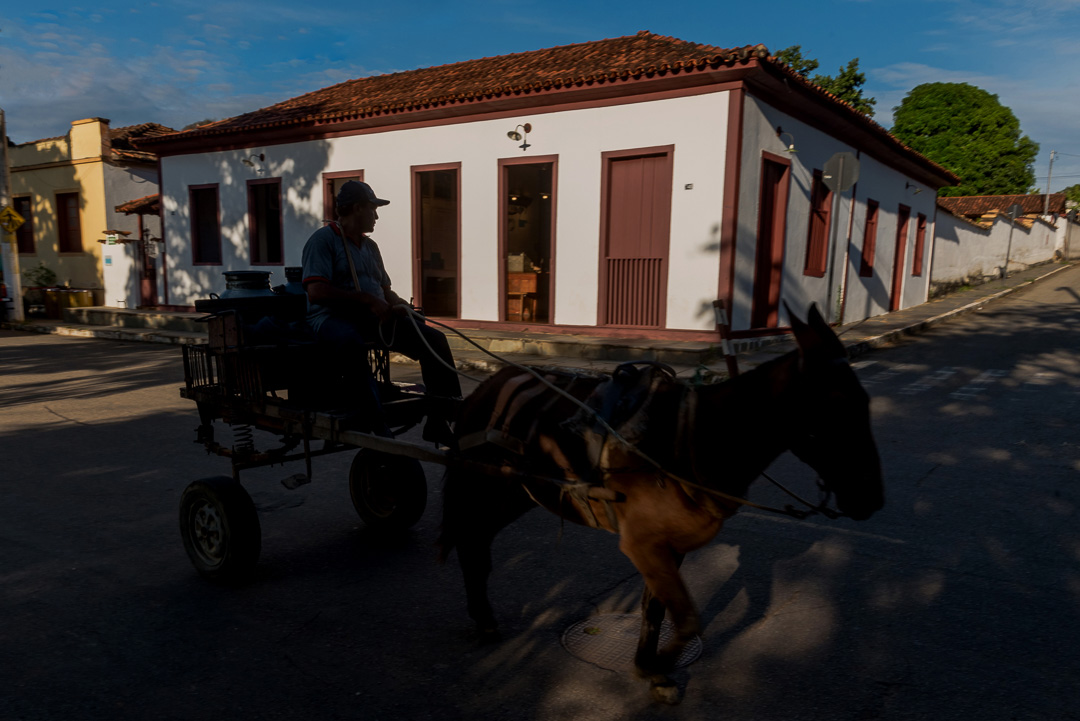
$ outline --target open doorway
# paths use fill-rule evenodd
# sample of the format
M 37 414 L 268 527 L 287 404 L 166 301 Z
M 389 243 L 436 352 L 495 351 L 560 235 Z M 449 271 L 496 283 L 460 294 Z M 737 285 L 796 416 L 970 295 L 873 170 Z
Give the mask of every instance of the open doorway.
M 547 324 L 552 322 L 552 275 L 554 256 L 555 158 L 534 158 L 529 161 L 501 161 L 500 185 L 502 226 L 500 230 L 501 270 L 500 286 L 501 304 L 500 315 L 504 321 Z
M 460 163 L 438 166 L 413 167 L 414 279 L 415 298 L 428 315 L 435 317 L 456 318 L 460 316 L 460 280 L 459 276 L 460 258 Z

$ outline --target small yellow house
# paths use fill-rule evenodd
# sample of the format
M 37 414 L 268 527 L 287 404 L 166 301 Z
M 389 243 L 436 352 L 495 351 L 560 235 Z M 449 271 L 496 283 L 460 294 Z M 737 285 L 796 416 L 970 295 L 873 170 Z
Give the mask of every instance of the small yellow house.
M 143 244 L 132 244 L 134 250 L 114 251 L 115 246 L 103 245 L 106 230 L 123 229 L 133 221 L 114 209 L 122 203 L 158 192 L 157 156 L 134 148 L 132 140 L 173 132 L 168 128 L 154 123 L 111 129 L 107 119 L 91 118 L 74 121 L 67 135 L 18 144 L 9 148 L 12 206 L 26 221 L 16 234 L 21 270 L 25 273 L 42 265 L 55 273 L 58 284 L 92 291 L 94 305 L 140 305 L 140 297 L 128 289 L 137 287 L 146 266 L 144 258 L 123 258 L 123 253 L 142 253 Z M 114 265 L 124 268 L 124 279 L 107 283 Z

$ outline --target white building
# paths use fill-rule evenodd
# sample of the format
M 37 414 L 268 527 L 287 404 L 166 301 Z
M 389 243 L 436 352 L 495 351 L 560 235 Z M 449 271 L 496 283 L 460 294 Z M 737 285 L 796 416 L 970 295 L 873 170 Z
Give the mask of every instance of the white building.
M 380 210 L 376 238 L 397 292 L 459 326 L 710 340 L 717 339 L 713 301 L 726 303 L 737 335 L 771 334 L 787 324 L 781 300 L 802 312 L 815 301 L 836 318 L 843 287 L 845 321 L 920 303 L 927 298 L 936 190 L 957 180 L 949 172 L 902 145 L 877 124 L 773 60 L 763 46 L 727 50 L 645 33 L 350 81 L 227 120 L 147 142 L 142 146 L 161 155 L 163 224 L 166 244 L 167 304 L 182 307 L 223 288 L 222 271 L 255 267 L 274 271 L 273 283 L 283 282 L 282 267 L 299 265 L 303 243 L 332 211 L 333 190 L 348 178 L 363 178 L 392 204 Z M 839 151 L 859 159 L 859 182 L 835 203 L 821 176 L 827 160 Z

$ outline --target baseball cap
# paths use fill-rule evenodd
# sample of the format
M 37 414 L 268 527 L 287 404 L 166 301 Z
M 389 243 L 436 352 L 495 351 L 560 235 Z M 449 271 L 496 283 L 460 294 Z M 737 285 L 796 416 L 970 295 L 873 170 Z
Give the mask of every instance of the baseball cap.
M 351 180 L 343 184 L 338 193 L 336 200 L 337 207 L 341 208 L 361 202 L 366 202 L 378 206 L 386 206 L 390 201 L 376 197 L 373 190 L 367 183 Z

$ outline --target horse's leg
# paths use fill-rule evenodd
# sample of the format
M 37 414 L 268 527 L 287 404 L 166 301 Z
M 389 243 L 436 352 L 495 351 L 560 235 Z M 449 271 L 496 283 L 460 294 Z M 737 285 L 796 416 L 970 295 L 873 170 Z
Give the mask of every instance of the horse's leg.
M 646 589 L 643 599 L 643 627 L 635 661 L 639 674 L 648 677 L 662 676 L 672 670 L 681 652 L 699 631 L 699 622 L 697 612 L 679 573 L 683 555 L 662 544 L 638 544 L 632 536 L 625 534 L 620 538 L 620 548 L 634 564 L 644 578 Z M 675 633 L 671 641 L 661 650 L 655 651 L 665 610 L 670 611 Z
M 656 700 L 668 703 L 676 703 L 680 700 L 677 686 L 665 673 L 649 674 L 643 669 L 655 669 L 659 666 L 658 659 L 658 646 L 664 618 L 667 610 L 663 602 L 657 598 L 646 583 L 642 596 L 642 620 L 641 633 L 635 657 L 635 666 L 639 674 L 648 676 L 652 694 Z M 684 554 L 674 553 L 675 566 L 679 568 L 684 558 Z
M 639 668 L 650 668 L 655 666 L 662 625 L 667 610 L 663 603 L 651 592 L 650 587 L 646 584 L 642 596 L 642 622 L 641 633 L 635 658 L 635 665 Z M 685 554 L 674 554 L 676 568 L 680 568 Z
M 464 477 L 452 471 L 448 476 L 445 488 L 443 529 L 440 541 L 443 559 L 456 547 L 465 585 L 468 612 L 476 625 L 481 642 L 493 642 L 500 639 L 497 623 L 488 596 L 488 580 L 492 569 L 491 548 L 495 535 L 535 505 L 521 486 L 512 483 L 472 477 Z

